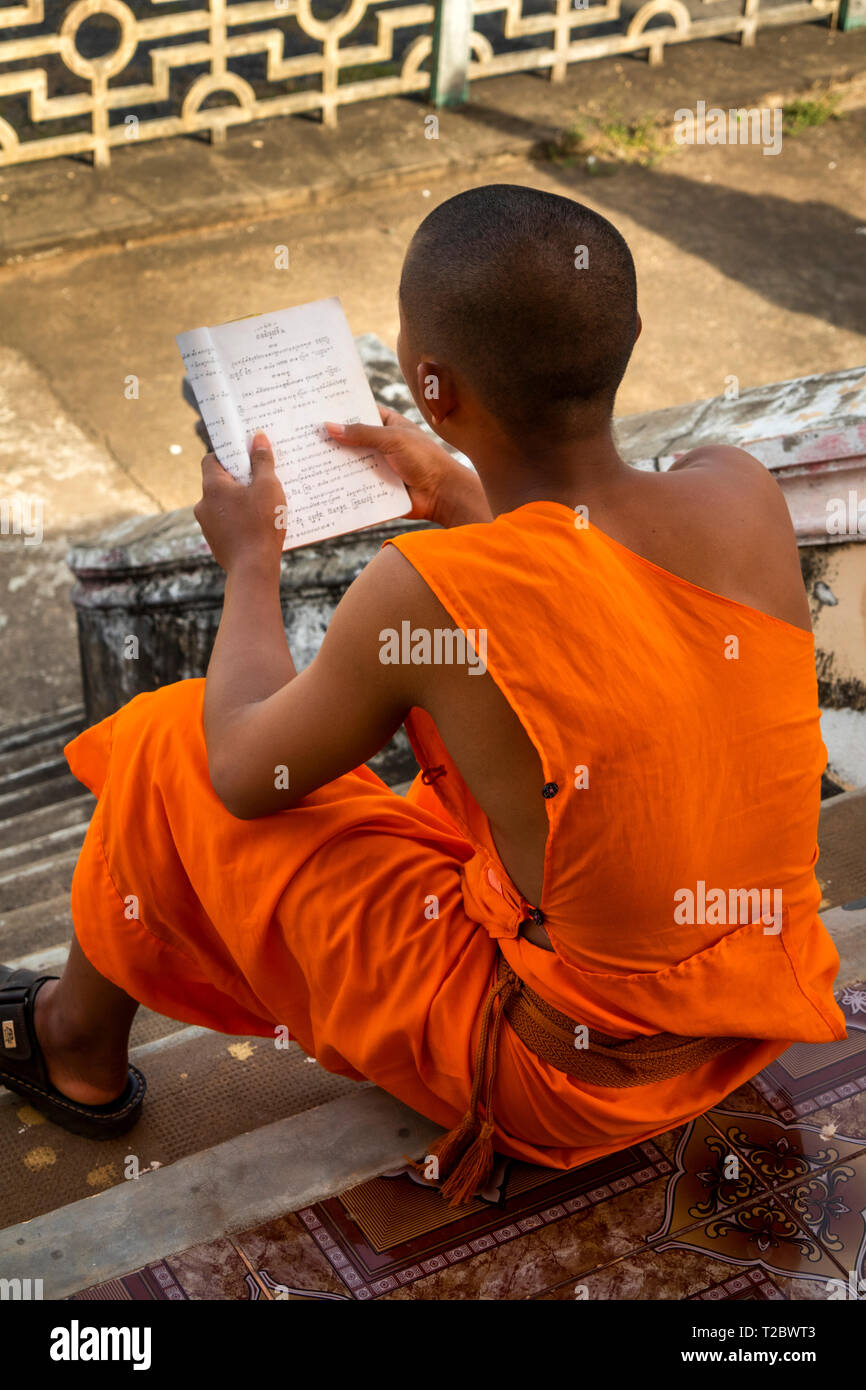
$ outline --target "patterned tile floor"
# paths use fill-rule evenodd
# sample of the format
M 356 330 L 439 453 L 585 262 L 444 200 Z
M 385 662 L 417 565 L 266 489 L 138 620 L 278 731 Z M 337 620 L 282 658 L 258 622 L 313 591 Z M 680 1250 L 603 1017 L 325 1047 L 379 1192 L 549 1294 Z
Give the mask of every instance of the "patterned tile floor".
M 452 1210 L 407 1166 L 247 1232 L 185 1251 L 126 1276 L 75 1295 L 75 1299 L 178 1300 L 447 1300 L 550 1299 L 803 1300 L 866 1297 L 866 987 L 843 990 L 840 1000 L 848 1022 L 848 1042 L 823 1046 L 797 1045 L 718 1107 L 670 1133 L 562 1175 L 502 1159 L 487 1190 L 462 1209 Z

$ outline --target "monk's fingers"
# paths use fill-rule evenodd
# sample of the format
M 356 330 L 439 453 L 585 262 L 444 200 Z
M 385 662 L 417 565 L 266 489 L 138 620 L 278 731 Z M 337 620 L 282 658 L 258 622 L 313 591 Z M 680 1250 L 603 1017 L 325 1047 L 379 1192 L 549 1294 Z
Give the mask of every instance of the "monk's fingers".
M 387 427 L 400 428 L 405 428 L 417 431 L 420 427 L 417 423 L 401 415 L 396 411 L 387 406 L 379 405 L 378 408 L 383 425 Z
M 202 471 L 202 489 L 204 497 L 211 497 L 219 491 L 224 491 L 228 487 L 237 487 L 238 485 L 236 481 L 220 462 L 215 453 L 210 452 L 203 457 L 201 465 Z
M 250 454 L 251 469 L 253 482 L 258 477 L 274 472 L 275 466 L 273 452 L 267 436 L 263 431 L 257 431 L 254 435 L 251 445 Z
M 354 447 L 374 448 L 386 453 L 392 434 L 393 426 L 387 425 L 375 426 L 358 423 L 344 424 L 337 422 L 325 422 L 325 428 L 330 438 L 335 442 Z
M 215 484 L 221 477 L 225 475 L 225 470 L 220 463 L 215 453 L 211 451 L 205 454 L 201 462 L 203 487 L 209 484 Z

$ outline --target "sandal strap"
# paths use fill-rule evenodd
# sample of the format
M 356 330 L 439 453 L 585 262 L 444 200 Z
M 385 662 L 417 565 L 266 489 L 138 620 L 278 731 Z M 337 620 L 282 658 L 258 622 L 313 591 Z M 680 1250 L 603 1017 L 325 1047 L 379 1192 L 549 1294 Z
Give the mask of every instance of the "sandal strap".
M 108 1106 L 88 1106 L 74 1101 L 58 1092 L 51 1083 L 34 1024 L 34 1002 L 42 984 L 56 976 L 37 973 L 23 968 L 13 969 L 0 965 L 0 1084 L 23 1097 L 50 1119 L 71 1132 L 92 1138 L 108 1138 L 126 1132 L 138 1118 L 146 1088 L 145 1077 L 133 1066 L 129 1066 L 125 1091 Z
M 27 1073 L 44 1084 L 46 1080 L 44 1062 L 35 1034 L 33 1023 L 33 1005 L 38 988 L 46 981 L 56 977 L 20 968 L 0 977 L 0 1063 L 4 1060 L 27 1064 Z

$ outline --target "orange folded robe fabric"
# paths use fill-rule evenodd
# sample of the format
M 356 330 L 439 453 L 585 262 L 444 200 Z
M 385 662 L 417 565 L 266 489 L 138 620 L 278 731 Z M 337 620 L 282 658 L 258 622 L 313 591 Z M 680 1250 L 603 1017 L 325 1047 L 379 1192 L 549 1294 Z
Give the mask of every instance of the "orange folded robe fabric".
M 817 914 L 820 894 L 814 874 L 821 773 L 827 759 L 820 731 L 812 635 L 679 578 L 628 550 L 560 504 L 535 501 L 482 525 L 412 533 L 393 540 L 465 633 L 486 631 L 486 665 L 540 754 L 549 827 L 541 909 L 554 952 L 543 951 L 517 934 L 530 907 L 507 877 L 486 821 L 424 711 L 413 709 L 406 727 L 423 771 L 402 799 L 364 767 L 331 782 L 291 809 L 248 823 L 231 817 L 210 787 L 202 725 L 203 681 L 185 681 L 138 698 L 67 745 L 69 767 L 99 798 L 73 880 L 72 909 L 77 938 L 94 967 L 152 1010 L 228 1033 L 273 1036 L 280 1024 L 330 1072 L 371 1080 L 449 1130 L 467 1111 L 482 1008 L 501 952 L 515 972 L 547 1002 L 588 1027 L 620 1038 L 664 1033 L 743 1038 L 743 1043 L 683 1076 L 621 1090 L 586 1084 L 534 1056 L 506 1025 L 500 1036 L 494 1103 L 496 1148 L 504 1154 L 564 1169 L 666 1131 L 717 1102 L 793 1042 L 844 1039 L 844 1019 L 832 996 L 839 957 Z

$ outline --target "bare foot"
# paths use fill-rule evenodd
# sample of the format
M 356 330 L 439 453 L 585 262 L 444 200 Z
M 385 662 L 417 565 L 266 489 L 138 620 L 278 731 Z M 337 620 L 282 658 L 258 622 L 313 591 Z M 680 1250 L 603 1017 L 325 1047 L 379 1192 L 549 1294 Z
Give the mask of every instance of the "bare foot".
M 103 1038 L 82 1032 L 73 1020 L 62 1017 L 58 1008 L 53 1004 L 59 980 L 48 980 L 39 988 L 34 1005 L 34 1023 L 38 1040 L 45 1059 L 51 1084 L 64 1096 L 85 1105 L 99 1105 L 108 1104 L 119 1097 L 126 1087 L 128 1075 L 128 1059 L 124 1048 L 122 1055 L 107 1045 Z

